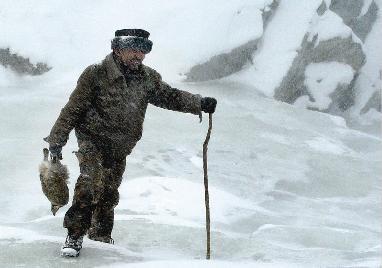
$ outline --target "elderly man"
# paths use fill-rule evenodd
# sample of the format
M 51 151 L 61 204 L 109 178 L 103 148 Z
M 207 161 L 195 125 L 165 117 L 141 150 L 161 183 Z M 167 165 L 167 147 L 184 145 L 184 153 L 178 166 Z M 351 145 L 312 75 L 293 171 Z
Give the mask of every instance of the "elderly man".
M 114 209 L 120 199 L 118 191 L 125 168 L 126 159 L 142 136 L 142 128 L 148 103 L 170 110 L 201 115 L 201 111 L 208 113 L 214 113 L 217 103 L 215 99 L 189 93 L 172 87 L 162 81 L 160 74 L 153 69 L 142 64 L 145 55 L 151 51 L 152 45 L 147 31 L 139 29 L 124 29 L 115 31 L 115 37 L 111 43 L 112 52 L 101 63 L 87 67 L 81 75 L 69 100 L 61 112 L 46 140 L 49 144 L 50 155 L 62 159 L 61 150 L 66 143 L 70 132 L 74 127 L 79 149 L 76 154 L 79 161 L 80 175 L 75 186 L 72 205 L 66 213 L 63 226 L 67 228 L 68 234 L 61 251 L 62 255 L 74 257 L 78 256 L 82 245 L 83 237 L 87 232 L 89 239 L 109 243 L 113 243 L 111 236 L 114 219 Z

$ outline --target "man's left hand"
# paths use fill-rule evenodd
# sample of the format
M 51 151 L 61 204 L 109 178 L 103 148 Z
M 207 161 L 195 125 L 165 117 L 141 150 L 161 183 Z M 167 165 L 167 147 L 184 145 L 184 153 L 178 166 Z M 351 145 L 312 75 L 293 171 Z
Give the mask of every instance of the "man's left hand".
M 216 108 L 217 102 L 218 101 L 214 98 L 208 97 L 203 97 L 201 101 L 201 107 L 203 112 L 208 113 L 214 113 Z

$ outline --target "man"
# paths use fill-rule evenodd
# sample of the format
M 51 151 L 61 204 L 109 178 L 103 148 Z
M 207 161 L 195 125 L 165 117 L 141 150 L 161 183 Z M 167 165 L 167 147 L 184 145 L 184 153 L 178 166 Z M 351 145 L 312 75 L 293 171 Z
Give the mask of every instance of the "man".
M 74 127 L 79 149 L 76 154 L 79 161 L 80 175 L 75 186 L 72 205 L 66 213 L 63 224 L 68 233 L 65 243 L 62 248 L 62 256 L 78 256 L 82 245 L 83 237 L 87 232 L 89 239 L 109 243 L 113 243 L 111 236 L 114 219 L 114 209 L 119 200 L 118 186 L 120 186 L 126 163 L 126 158 L 141 138 L 144 119 L 148 103 L 171 110 L 201 115 L 201 111 L 208 113 L 214 113 L 217 101 L 213 98 L 206 98 L 173 88 L 164 82 L 156 71 L 142 64 L 145 55 L 151 51 L 152 45 L 147 31 L 139 29 L 124 29 L 115 31 L 115 37 L 111 43 L 112 52 L 99 64 L 92 65 L 86 68 L 79 78 L 77 85 L 68 102 L 62 110 L 49 135 L 45 140 L 49 143 L 49 149 L 52 156 L 62 160 L 61 152 L 68 139 L 69 134 Z

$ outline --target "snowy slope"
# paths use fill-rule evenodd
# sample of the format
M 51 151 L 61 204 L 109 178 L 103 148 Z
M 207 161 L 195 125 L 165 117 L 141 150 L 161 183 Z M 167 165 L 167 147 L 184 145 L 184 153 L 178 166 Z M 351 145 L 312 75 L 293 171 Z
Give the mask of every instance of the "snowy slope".
M 235 10 L 245 5 L 262 6 L 270 1 L 236 1 L 231 3 L 195 1 L 168 1 L 165 6 L 156 1 L 145 0 L 138 3 L 119 1 L 93 3 L 89 1 L 57 3 L 48 6 L 45 2 L 2 1 L 0 23 L 6 37 L 0 40 L 1 46 L 10 45 L 14 51 L 30 56 L 33 61 L 47 61 L 54 69 L 40 77 L 19 76 L 4 68 L 0 68 L 0 175 L 1 179 L 0 202 L 0 262 L 2 267 L 317 267 L 377 267 L 381 265 L 381 138 L 348 128 L 342 118 L 306 110 L 264 97 L 269 89 L 280 80 L 293 58 L 295 48 L 300 42 L 308 23 L 307 18 L 301 18 L 295 34 L 288 32 L 286 46 L 275 53 L 276 49 L 265 36 L 256 72 L 259 83 L 271 77 L 276 78 L 262 88 L 251 86 L 246 79 L 224 80 L 194 84 L 180 83 L 178 73 L 215 50 L 225 50 L 227 44 L 221 44 L 226 28 L 213 25 L 219 17 L 221 25 L 229 25 Z M 43 142 L 82 69 L 89 64 L 99 60 L 109 51 L 109 42 L 113 32 L 122 25 L 140 26 L 151 30 L 155 48 L 145 61 L 157 69 L 174 86 L 207 96 L 216 96 L 219 104 L 214 119 L 213 132 L 209 148 L 209 166 L 212 231 L 212 263 L 204 262 L 205 250 L 204 211 L 201 160 L 201 150 L 207 127 L 207 117 L 201 125 L 196 116 L 175 113 L 152 107 L 148 110 L 143 138 L 130 156 L 121 189 L 121 201 L 116 210 L 116 221 L 113 235 L 116 245 L 106 245 L 85 239 L 81 257 L 74 260 L 59 258 L 59 248 L 66 235 L 61 221 L 67 207 L 61 209 L 56 217 L 51 216 L 48 202 L 41 192 L 37 171 L 42 155 Z M 69 166 L 71 195 L 79 171 L 73 151 L 77 149 L 75 138 L 73 134 L 64 150 L 64 163 Z M 282 4 L 279 15 L 287 19 L 296 19 L 296 10 L 288 9 L 299 1 L 289 1 L 290 6 Z M 319 1 L 304 1 L 301 12 L 314 13 Z M 269 24 L 268 30 L 280 31 L 282 19 Z M 207 35 L 217 38 L 205 48 L 202 44 Z M 279 68 L 267 69 L 266 63 L 278 61 Z M 265 46 L 275 49 L 273 54 L 266 52 Z M 193 26 L 205 25 L 199 32 Z
M 262 97 L 252 89 L 236 84 L 211 83 L 196 86 L 177 85 L 199 93 L 217 96 L 220 106 L 215 116 L 213 135 L 210 144 L 210 169 L 213 258 L 221 260 L 299 264 L 305 267 L 378 263 L 380 256 L 380 166 L 380 139 L 347 128 L 341 118 L 306 111 Z M 113 263 L 166 259 L 186 259 L 203 258 L 205 237 L 202 174 L 200 167 L 201 145 L 204 138 L 207 121 L 200 125 L 194 116 L 173 113 L 156 108 L 149 108 L 143 139 L 128 160 L 128 167 L 121 189 L 121 203 L 118 207 L 114 232 L 116 246 L 104 246 L 86 239 L 81 260 L 69 262 L 78 266 L 109 265 Z M 44 144 L 40 139 L 55 115 L 47 113 L 58 101 L 38 94 L 27 100 L 13 97 L 2 98 L 2 121 L 1 156 L 3 185 L 1 199 L 1 262 L 7 266 L 27 264 L 47 266 L 53 260 L 64 265 L 69 261 L 58 258 L 59 247 L 65 236 L 61 221 L 65 208 L 56 217 L 50 216 L 49 204 L 40 191 L 37 170 L 41 148 Z M 65 162 L 71 171 L 71 190 L 78 173 L 74 155 L 69 152 L 76 149 L 75 140 L 73 136 L 64 151 Z M 14 116 L 4 125 L 4 116 Z M 18 258 L 7 258 L 9 254 L 17 254 Z M 234 98 L 230 97 L 233 92 L 241 92 Z
M 229 80 L 245 82 L 257 88 L 258 90 L 263 92 L 266 96 L 273 97 L 275 88 L 280 84 L 282 79 L 286 74 L 291 65 L 293 60 L 296 56 L 302 40 L 309 26 L 311 20 L 315 13 L 317 8 L 322 1 L 318 0 L 301 1 L 295 0 L 290 0 L 286 1 L 281 1 L 276 14 L 269 24 L 267 29 L 263 37 L 263 43 L 259 50 L 254 56 L 255 60 L 253 65 L 236 74 L 228 78 Z

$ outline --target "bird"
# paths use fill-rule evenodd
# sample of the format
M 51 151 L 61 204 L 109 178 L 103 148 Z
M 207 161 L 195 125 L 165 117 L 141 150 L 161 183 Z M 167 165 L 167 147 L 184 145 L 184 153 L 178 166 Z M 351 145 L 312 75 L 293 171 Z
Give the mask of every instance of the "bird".
M 59 209 L 67 204 L 69 200 L 69 192 L 68 185 L 69 175 L 68 168 L 64 165 L 56 158 L 49 159 L 49 151 L 47 148 L 43 148 L 43 160 L 39 166 L 40 180 L 42 188 L 43 194 L 47 197 L 51 204 L 51 211 L 54 217 Z

